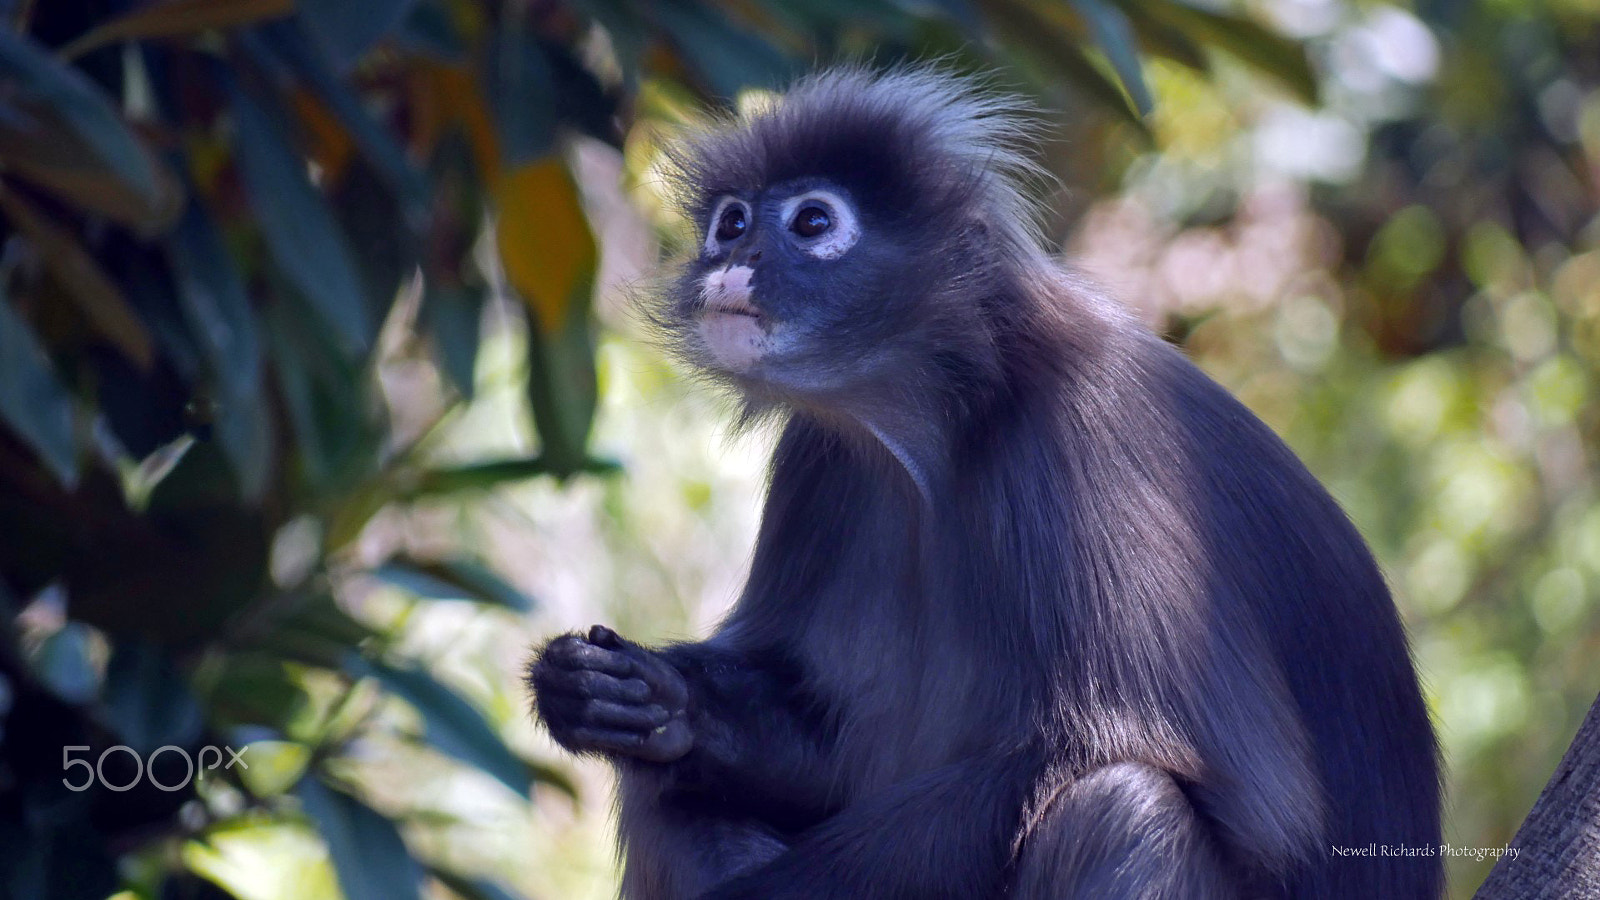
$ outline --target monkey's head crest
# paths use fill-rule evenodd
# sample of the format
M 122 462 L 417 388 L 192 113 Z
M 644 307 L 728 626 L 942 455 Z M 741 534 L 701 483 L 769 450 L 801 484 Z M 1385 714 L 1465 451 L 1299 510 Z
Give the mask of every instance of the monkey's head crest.
M 753 407 L 780 405 L 841 409 L 870 394 L 880 403 L 910 388 L 896 375 L 942 365 L 973 366 L 960 358 L 992 338 L 982 310 L 1011 278 L 1042 263 L 1027 186 L 1038 179 L 1032 160 L 1032 118 L 1025 103 L 929 65 L 901 67 L 882 72 L 851 66 L 809 76 L 759 110 L 689 130 L 669 152 L 668 176 L 685 218 L 696 227 L 696 253 L 675 270 L 654 313 L 677 352 L 702 371 L 739 389 Z

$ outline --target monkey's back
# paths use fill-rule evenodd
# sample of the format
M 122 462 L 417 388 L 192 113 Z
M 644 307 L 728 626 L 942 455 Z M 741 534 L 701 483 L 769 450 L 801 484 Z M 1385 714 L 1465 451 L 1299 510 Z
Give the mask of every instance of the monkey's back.
M 1184 701 L 1163 696 L 1192 720 L 1175 726 L 1193 736 L 1209 770 L 1191 793 L 1202 813 L 1218 818 L 1224 832 L 1250 839 L 1296 822 L 1264 808 L 1313 798 L 1296 797 L 1295 767 L 1280 755 L 1308 752 L 1323 808 L 1321 840 L 1301 850 L 1307 864 L 1288 892 L 1301 897 L 1437 897 L 1443 889 L 1436 744 L 1397 611 L 1372 554 L 1335 501 L 1276 434 L 1172 346 L 1130 323 L 1113 319 L 1092 351 L 1078 344 L 1079 359 L 1060 376 L 1079 383 L 1057 387 L 1057 434 L 1064 457 L 1098 455 L 1100 468 L 1076 468 L 1061 487 L 1068 508 L 1096 504 L 1073 518 L 1080 537 L 1090 529 L 1119 538 L 1077 541 L 1089 551 L 1074 562 L 1096 574 L 1078 581 L 1073 600 L 1097 608 L 1075 610 L 1076 617 L 1143 616 L 1143 627 L 1191 658 L 1189 668 L 1150 666 L 1152 677 L 1205 676 L 1221 667 L 1218 688 L 1265 694 L 1254 713 L 1225 715 L 1218 708 L 1251 704 L 1249 697 L 1213 697 L 1211 706 L 1185 709 Z M 1302 734 L 1232 730 L 1291 718 Z M 1283 743 L 1276 751 L 1243 745 L 1276 737 Z M 1122 555 L 1121 572 L 1092 554 Z M 1142 541 L 1158 549 L 1144 556 L 1127 544 Z M 1271 665 L 1255 665 L 1249 656 L 1264 649 Z M 1251 791 L 1252 777 L 1277 787 Z

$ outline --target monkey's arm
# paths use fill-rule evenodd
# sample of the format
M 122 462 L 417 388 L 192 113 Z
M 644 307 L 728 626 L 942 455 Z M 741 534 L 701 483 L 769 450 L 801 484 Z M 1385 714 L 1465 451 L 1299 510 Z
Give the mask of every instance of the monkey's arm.
M 626 640 L 598 625 L 587 636 L 567 635 L 549 642 L 529 672 L 538 711 L 556 741 L 572 752 L 603 754 L 654 786 L 663 795 L 701 795 L 700 802 L 757 818 L 787 830 L 808 827 L 829 813 L 829 785 L 824 757 L 832 743 L 825 713 L 801 694 L 799 677 L 774 654 L 757 658 L 704 643 L 680 644 L 655 651 Z

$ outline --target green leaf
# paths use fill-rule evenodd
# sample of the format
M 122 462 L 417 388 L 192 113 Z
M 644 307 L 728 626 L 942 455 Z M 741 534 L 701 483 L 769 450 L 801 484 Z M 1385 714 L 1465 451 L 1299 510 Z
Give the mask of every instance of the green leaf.
M 78 474 L 71 397 L 56 377 L 53 365 L 43 346 L 4 295 L 0 286 L 0 418 L 39 454 L 40 458 L 63 484 L 70 487 L 76 484 Z
M 1140 114 L 1148 114 L 1153 106 L 1152 98 L 1143 77 L 1133 30 L 1128 18 L 1122 11 L 1102 0 L 1071 0 L 1087 22 L 1096 42 L 1105 53 Z
M 248 501 L 258 501 L 265 491 L 271 460 L 271 427 L 261 389 L 262 373 L 261 345 L 252 307 L 231 257 L 205 213 L 196 203 L 191 205 L 168 240 L 168 254 L 185 320 L 200 344 L 217 384 L 214 418 L 220 443 L 237 475 L 242 496 Z
M 437 561 L 424 561 L 396 556 L 373 570 L 372 575 L 421 597 L 438 600 L 469 600 L 523 612 L 531 611 L 533 604 L 530 599 L 482 564 L 466 559 L 452 559 Z
M 733 99 L 743 89 L 749 87 L 776 87 L 792 73 L 793 65 L 785 55 L 762 38 L 733 24 L 714 6 L 689 0 L 660 0 L 649 7 L 658 25 L 714 94 L 723 99 Z
M 486 772 L 520 795 L 528 796 L 532 780 L 528 765 L 510 750 L 483 714 L 459 695 L 420 669 L 394 667 L 381 662 L 352 657 L 346 667 L 353 677 L 374 677 L 388 690 L 417 709 L 424 719 L 427 740 L 444 753 Z
M 133 132 L 126 126 L 101 89 L 76 69 L 57 60 L 47 51 L 10 30 L 0 30 L 0 73 L 10 78 L 24 95 L 43 102 L 62 116 L 120 177 L 146 197 L 154 200 L 158 195 L 157 177 L 152 161 Z
M 226 78 L 235 128 L 235 151 L 265 242 L 279 270 L 337 337 L 342 350 L 354 358 L 364 352 L 374 338 L 374 329 L 367 313 L 365 292 L 346 240 L 321 195 L 308 180 L 304 160 L 292 150 L 267 112 L 231 78 Z
M 1139 7 L 1195 39 L 1225 51 L 1251 66 L 1280 80 L 1307 104 L 1317 104 L 1319 92 L 1317 79 L 1302 44 L 1283 36 L 1248 18 L 1210 11 L 1171 0 L 1139 0 Z
M 313 775 L 302 780 L 296 790 L 307 814 L 317 825 L 326 843 L 346 900 L 404 900 L 421 897 L 422 869 L 409 852 L 395 824 L 389 819 L 357 799 L 332 788 Z
M 357 3 L 346 0 L 299 0 L 298 12 L 340 69 L 348 68 L 374 44 L 403 19 L 415 0 L 363 0 Z

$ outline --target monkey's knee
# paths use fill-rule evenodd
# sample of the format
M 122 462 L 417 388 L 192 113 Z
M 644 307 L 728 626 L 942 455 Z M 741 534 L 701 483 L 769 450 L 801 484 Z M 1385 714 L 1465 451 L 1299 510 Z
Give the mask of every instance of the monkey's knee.
M 1205 825 L 1169 774 L 1152 766 L 1122 762 L 1093 771 L 1058 790 L 1025 836 L 1017 864 L 1014 896 L 1026 900 L 1053 898 L 1125 898 L 1186 900 L 1190 898 L 1236 898 L 1240 894 Z

